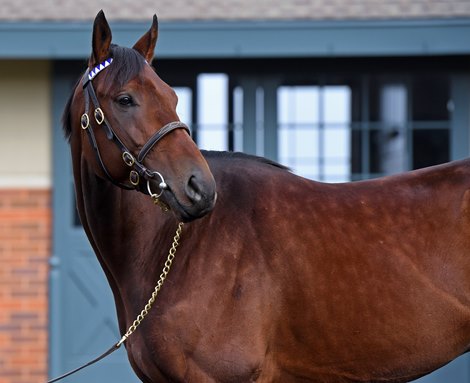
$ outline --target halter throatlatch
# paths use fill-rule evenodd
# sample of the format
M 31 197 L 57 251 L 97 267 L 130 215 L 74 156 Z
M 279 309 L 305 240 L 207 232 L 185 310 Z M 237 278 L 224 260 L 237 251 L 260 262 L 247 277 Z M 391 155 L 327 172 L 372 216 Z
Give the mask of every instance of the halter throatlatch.
M 144 159 L 153 147 L 165 136 L 176 129 L 185 129 L 189 135 L 190 131 L 187 125 L 179 121 L 171 122 L 164 126 L 149 138 L 135 157 L 117 135 L 109 123 L 100 105 L 95 91 L 92 84 L 92 80 L 103 70 L 112 64 L 113 59 L 109 58 L 91 70 L 87 69 L 83 77 L 82 82 L 85 99 L 85 111 L 81 117 L 80 123 L 83 130 L 86 130 L 89 140 L 95 152 L 97 160 L 108 180 L 118 187 L 129 190 L 135 189 L 150 195 L 156 204 L 160 205 L 163 208 L 167 208 L 159 199 L 163 192 L 168 187 L 161 173 L 157 171 L 149 169 L 143 164 Z M 111 175 L 107 169 L 102 159 L 97 143 L 89 115 L 90 98 L 94 108 L 93 116 L 97 125 L 103 128 L 108 139 L 113 142 L 121 150 L 123 163 L 129 167 L 129 184 L 116 181 Z M 160 193 L 151 192 L 150 181 L 155 179 L 156 176 L 160 179 L 159 185 Z M 146 180 L 146 187 L 142 184 L 142 180 Z

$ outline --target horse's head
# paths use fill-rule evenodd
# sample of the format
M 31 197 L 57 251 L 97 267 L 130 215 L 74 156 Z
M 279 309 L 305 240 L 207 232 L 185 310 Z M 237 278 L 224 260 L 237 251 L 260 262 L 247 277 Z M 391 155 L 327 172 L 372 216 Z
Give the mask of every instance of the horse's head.
M 132 49 L 111 44 L 111 30 L 102 11 L 96 17 L 93 28 L 92 51 L 87 71 L 72 96 L 66 109 L 64 124 L 72 145 L 72 151 L 80 151 L 81 162 L 99 177 L 107 179 L 116 185 L 125 189 L 134 189 L 150 195 L 170 208 L 179 219 L 186 221 L 201 217 L 212 209 L 216 200 L 215 182 L 205 160 L 190 136 L 188 127 L 179 121 L 176 111 L 177 95 L 156 73 L 150 65 L 153 58 L 158 32 L 158 23 L 155 15 L 151 28 L 137 42 Z

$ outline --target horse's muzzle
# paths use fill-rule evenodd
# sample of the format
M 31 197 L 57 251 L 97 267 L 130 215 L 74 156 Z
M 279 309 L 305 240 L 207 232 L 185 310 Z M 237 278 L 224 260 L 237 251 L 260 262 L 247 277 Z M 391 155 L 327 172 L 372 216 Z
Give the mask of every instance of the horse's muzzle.
M 154 195 L 166 205 L 176 215 L 178 219 L 184 222 L 188 222 L 202 217 L 211 211 L 214 207 L 217 198 L 215 181 L 212 176 L 208 177 L 199 176 L 194 174 L 188 177 L 186 181 L 182 184 L 175 183 L 170 180 L 164 180 L 156 177 L 149 181 L 149 189 L 157 191 Z

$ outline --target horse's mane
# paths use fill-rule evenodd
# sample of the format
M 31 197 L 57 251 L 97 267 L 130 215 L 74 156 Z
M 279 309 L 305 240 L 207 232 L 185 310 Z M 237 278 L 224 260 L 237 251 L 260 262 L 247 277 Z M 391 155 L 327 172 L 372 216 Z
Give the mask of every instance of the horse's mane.
M 201 150 L 203 156 L 207 159 L 238 159 L 258 162 L 261 163 L 276 167 L 281 169 L 290 171 L 291 169 L 275 161 L 262 157 L 254 155 L 247 154 L 242 152 L 220 151 L 213 151 Z
M 108 92 L 111 86 L 121 88 L 141 71 L 145 63 L 144 59 L 138 52 L 133 49 L 112 44 L 110 48 L 110 53 L 109 57 L 113 59 L 113 63 L 98 76 L 106 77 L 104 83 L 105 85 L 104 92 Z M 74 91 L 73 91 L 66 104 L 62 118 L 62 122 L 65 136 L 68 141 L 70 138 L 72 129 L 71 124 L 71 107 L 73 99 Z M 82 77 L 80 77 L 73 89 L 75 90 L 77 86 L 80 86 Z

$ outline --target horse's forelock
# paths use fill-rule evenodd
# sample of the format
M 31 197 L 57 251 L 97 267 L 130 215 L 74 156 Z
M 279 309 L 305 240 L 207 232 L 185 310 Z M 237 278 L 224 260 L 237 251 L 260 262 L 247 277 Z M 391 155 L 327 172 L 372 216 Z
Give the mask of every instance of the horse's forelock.
M 142 56 L 138 52 L 133 49 L 115 45 L 111 45 L 110 55 L 113 59 L 112 65 L 106 68 L 99 76 L 106 76 L 104 92 L 107 93 L 114 87 L 121 88 L 141 71 L 145 62 Z M 65 139 L 70 140 L 72 130 L 71 123 L 71 110 L 74 92 L 73 91 L 66 104 L 62 118 Z M 81 85 L 81 76 L 74 88 Z
M 145 61 L 139 53 L 133 49 L 125 47 L 121 47 L 116 45 L 112 45 L 110 55 L 113 59 L 112 64 L 108 67 L 104 73 L 106 77 L 104 92 L 109 94 L 111 88 L 115 87 L 120 89 L 128 82 L 139 74 L 145 65 Z

